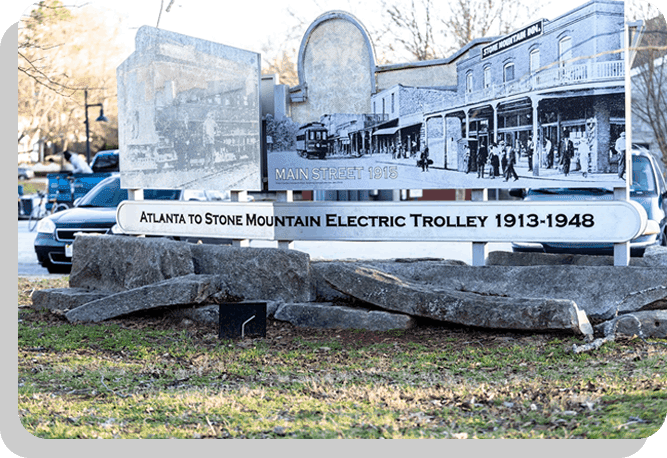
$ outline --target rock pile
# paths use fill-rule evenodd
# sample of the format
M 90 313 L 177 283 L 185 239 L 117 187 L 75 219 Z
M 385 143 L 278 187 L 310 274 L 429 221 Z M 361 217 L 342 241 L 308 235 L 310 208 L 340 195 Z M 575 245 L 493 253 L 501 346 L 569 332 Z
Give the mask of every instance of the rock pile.
M 610 257 L 532 254 L 491 252 L 485 267 L 473 267 L 461 262 L 438 259 L 398 259 L 391 261 L 312 261 L 306 253 L 270 248 L 246 248 L 178 242 L 163 239 L 108 236 L 78 236 L 74 243 L 74 256 L 69 288 L 34 291 L 33 308 L 62 312 L 70 322 L 95 322 L 128 315 L 143 310 L 177 308 L 189 319 L 217 325 L 219 304 L 247 301 L 266 301 L 268 316 L 300 326 L 381 330 L 410 328 L 421 318 L 477 327 L 535 331 L 561 330 L 591 337 L 594 330 L 599 333 L 640 333 L 645 337 L 665 337 L 667 324 L 667 248 L 650 248 L 643 258 L 633 258 L 630 267 L 614 267 Z

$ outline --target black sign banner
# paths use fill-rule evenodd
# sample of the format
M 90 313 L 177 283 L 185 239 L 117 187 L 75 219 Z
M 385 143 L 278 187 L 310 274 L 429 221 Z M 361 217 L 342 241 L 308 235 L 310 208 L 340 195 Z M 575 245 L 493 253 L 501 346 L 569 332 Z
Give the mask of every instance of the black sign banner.
M 525 41 L 536 37 L 542 35 L 543 29 L 543 20 L 540 20 L 505 37 L 498 40 L 483 48 L 482 49 L 482 59 L 486 58 L 512 47 Z

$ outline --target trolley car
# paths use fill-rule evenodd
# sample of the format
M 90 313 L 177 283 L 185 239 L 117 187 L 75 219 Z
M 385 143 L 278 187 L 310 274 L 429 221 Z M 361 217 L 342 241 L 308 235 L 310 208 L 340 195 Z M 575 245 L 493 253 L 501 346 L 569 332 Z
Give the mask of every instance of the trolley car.
M 328 137 L 328 132 L 324 124 L 317 122 L 303 124 L 297 132 L 296 145 L 297 152 L 301 157 L 311 158 L 315 157 L 319 159 L 325 159 L 329 144 Z

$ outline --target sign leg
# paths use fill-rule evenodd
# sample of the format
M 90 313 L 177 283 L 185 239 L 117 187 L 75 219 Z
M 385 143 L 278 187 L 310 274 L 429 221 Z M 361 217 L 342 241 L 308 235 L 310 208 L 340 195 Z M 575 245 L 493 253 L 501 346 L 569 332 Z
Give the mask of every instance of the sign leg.
M 624 243 L 620 243 L 614 244 L 614 266 L 628 266 L 630 259 L 630 242 L 626 242 Z M 617 200 L 629 200 L 629 189 L 626 184 L 626 187 L 614 188 L 614 198 Z
M 614 244 L 614 266 L 628 266 L 630 259 L 630 245 L 629 241 L 624 243 L 620 243 Z
M 293 202 L 293 191 L 289 190 L 290 191 L 277 191 L 276 196 L 276 202 Z M 293 249 L 294 243 L 290 240 L 278 240 L 277 245 L 279 249 Z
M 248 191 L 230 191 L 231 202 L 248 202 Z M 250 239 L 233 239 L 232 242 L 232 246 L 237 247 L 250 247 Z
M 472 266 L 484 266 L 488 252 L 488 247 L 486 242 L 472 242 Z M 471 201 L 488 201 L 488 189 L 471 189 Z

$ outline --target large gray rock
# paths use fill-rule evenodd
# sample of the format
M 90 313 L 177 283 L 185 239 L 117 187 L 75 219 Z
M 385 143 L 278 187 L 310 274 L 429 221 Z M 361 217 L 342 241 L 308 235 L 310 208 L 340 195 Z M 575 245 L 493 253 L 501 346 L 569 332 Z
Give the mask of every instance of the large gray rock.
M 545 299 L 501 296 L 496 293 L 483 294 L 452 289 L 436 288 L 404 280 L 373 268 L 347 263 L 330 262 L 321 264 L 318 268 L 321 275 L 332 287 L 356 298 L 384 309 L 458 324 L 498 329 L 533 330 L 537 331 L 558 330 L 567 330 L 587 335 L 592 335 L 592 328 L 585 315 L 572 300 Z M 461 267 L 443 266 L 445 270 Z
M 486 261 L 486 266 L 533 266 L 556 265 L 598 266 L 614 266 L 614 256 L 602 256 L 566 254 L 554 254 L 535 252 L 521 252 L 493 251 L 488 254 Z M 631 257 L 630 262 L 630 266 L 644 267 L 656 265 L 650 261 L 640 257 Z
M 76 236 L 73 246 L 73 259 L 70 277 L 70 287 L 118 292 L 156 283 L 167 279 L 194 273 L 194 266 L 189 244 L 161 238 L 125 237 L 117 236 L 84 236 Z
M 196 275 L 192 274 L 162 281 L 130 290 L 117 293 L 85 304 L 65 313 L 65 317 L 71 322 L 96 322 L 118 317 L 139 311 L 174 305 L 201 304 L 208 302 L 223 302 L 237 299 L 229 296 L 227 286 L 219 277 L 211 275 Z
M 85 289 L 77 288 L 56 288 L 52 289 L 35 290 L 31 296 L 32 302 L 32 307 L 37 310 L 44 310 L 65 312 L 80 306 L 86 303 L 103 298 L 114 293 L 99 291 L 89 291 Z
M 367 266 L 395 276 L 404 280 L 436 288 L 472 292 L 480 294 L 521 298 L 544 298 L 572 300 L 586 313 L 591 321 L 598 322 L 611 319 L 620 307 L 626 312 L 665 307 L 659 295 L 647 293 L 628 299 L 637 293 L 667 287 L 667 267 L 641 267 L 558 265 L 508 266 L 490 266 L 480 267 L 453 265 L 438 261 L 424 261 L 417 264 L 418 269 L 404 269 L 397 263 L 389 261 L 368 262 L 364 261 L 350 262 L 322 261 L 312 263 L 311 269 L 316 282 L 318 296 L 323 296 L 323 292 L 328 292 L 328 297 L 336 297 L 333 293 L 320 285 L 324 284 L 322 273 L 333 263 L 342 265 Z M 350 295 L 339 292 L 339 298 L 350 300 Z
M 634 311 L 658 309 L 667 309 L 667 287 L 663 286 L 656 286 L 643 290 L 634 292 L 628 295 L 618 303 L 617 310 L 619 314 L 632 312 Z
M 595 327 L 595 332 L 606 336 L 632 336 L 636 335 L 645 338 L 667 338 L 667 310 L 652 310 L 620 315 L 613 319 L 600 324 Z
M 407 329 L 415 325 L 414 318 L 407 315 L 341 306 L 335 306 L 330 303 L 290 303 L 279 306 L 275 313 L 275 319 L 288 322 L 300 327 L 355 329 L 362 329 L 376 331 L 384 331 L 394 329 Z
M 231 295 L 247 300 L 263 300 L 283 302 L 302 302 L 311 300 L 311 289 L 309 255 L 301 252 L 274 248 L 239 248 L 227 246 L 205 244 L 197 245 L 160 238 L 105 236 L 78 236 L 74 242 L 72 271 L 70 277 L 70 287 L 94 290 L 121 292 L 190 274 L 216 275 L 227 284 Z
M 424 258 L 408 259 L 398 258 L 391 260 L 379 260 L 335 261 L 346 263 L 353 265 L 362 265 L 376 269 L 396 276 L 402 278 L 409 279 L 416 282 L 422 282 L 429 283 L 441 274 L 440 268 L 444 266 L 466 266 L 466 262 L 455 260 L 450 260 L 431 258 Z M 320 302 L 343 301 L 350 301 L 352 297 L 333 288 L 327 283 L 319 272 L 319 266 L 322 265 L 326 268 L 327 264 L 332 261 L 311 261 L 311 275 L 313 287 L 313 298 Z
M 232 295 L 241 297 L 245 300 L 268 300 L 282 302 L 309 302 L 311 297 L 310 258 L 308 254 L 299 251 L 270 248 L 242 248 L 202 244 L 200 245 L 191 245 L 195 273 L 218 275 L 228 286 Z
M 651 265 L 658 266 L 667 266 L 667 247 L 663 246 L 653 246 L 647 248 L 644 253 L 643 258 L 645 261 Z
M 485 294 L 504 294 L 511 297 L 536 297 L 573 300 L 586 313 L 591 321 L 601 321 L 609 319 L 614 316 L 620 303 L 629 295 L 636 292 L 667 285 L 667 268 L 661 267 L 579 266 L 539 266 L 517 267 L 489 266 L 484 268 L 464 267 L 451 267 L 443 268 L 441 285 L 449 285 L 463 291 L 473 291 Z

